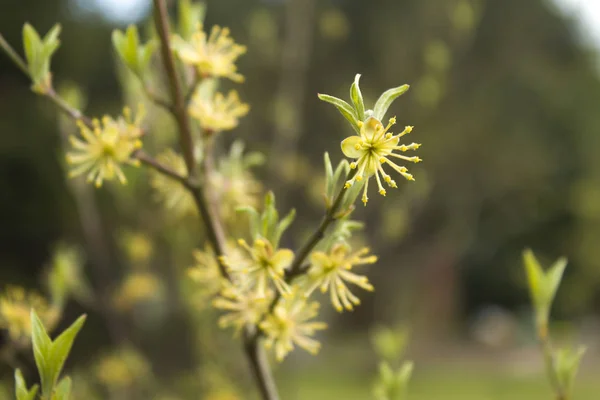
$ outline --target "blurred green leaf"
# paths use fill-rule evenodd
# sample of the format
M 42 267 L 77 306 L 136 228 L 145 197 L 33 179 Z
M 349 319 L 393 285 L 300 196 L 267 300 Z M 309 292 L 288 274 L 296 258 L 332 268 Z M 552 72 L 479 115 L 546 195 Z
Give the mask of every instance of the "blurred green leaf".
M 39 388 L 38 385 L 34 385 L 31 389 L 27 389 L 27 385 L 20 370 L 18 369 L 14 373 L 15 383 L 15 390 L 16 400 L 34 400 L 36 397 Z
M 357 116 L 360 121 L 365 121 L 365 110 L 364 103 L 361 91 L 359 85 L 361 74 L 356 74 L 354 82 L 351 86 L 350 93 L 350 97 L 353 103 L 355 111 Z
M 67 400 L 71 397 L 70 396 L 72 385 L 71 379 L 68 377 L 64 377 L 58 384 L 52 398 L 54 400 Z
M 331 96 L 323 94 L 318 94 L 319 99 L 323 101 L 327 102 L 335 106 L 338 110 L 350 123 L 354 130 L 358 133 L 361 130 L 358 126 L 358 122 L 356 113 L 354 109 L 350 105 L 344 101 L 338 98 Z

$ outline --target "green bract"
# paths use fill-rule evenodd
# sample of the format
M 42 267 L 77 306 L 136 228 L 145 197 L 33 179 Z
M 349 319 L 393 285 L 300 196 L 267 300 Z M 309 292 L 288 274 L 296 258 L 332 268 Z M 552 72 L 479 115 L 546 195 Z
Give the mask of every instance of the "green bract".
M 24 378 L 20 370 L 16 369 L 14 377 L 15 377 L 15 392 L 16 400 L 34 400 L 36 397 L 39 388 L 37 384 L 28 389 Z

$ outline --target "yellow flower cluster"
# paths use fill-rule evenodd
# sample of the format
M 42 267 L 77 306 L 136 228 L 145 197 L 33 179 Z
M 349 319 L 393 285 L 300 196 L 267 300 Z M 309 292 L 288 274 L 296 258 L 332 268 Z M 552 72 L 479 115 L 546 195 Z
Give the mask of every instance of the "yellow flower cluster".
M 99 188 L 105 180 L 113 180 L 116 176 L 123 185 L 127 181 L 121 167 L 125 164 L 138 166 L 139 162 L 132 157 L 134 152 L 142 147 L 141 137 L 143 132 L 140 126 L 144 113 L 141 106 L 135 119 L 132 118 L 130 109 L 126 107 L 120 117 L 115 120 L 109 116 L 103 117 L 101 122 L 94 118 L 91 128 L 79 120 L 78 125 L 80 129 L 81 139 L 74 136 L 69 137 L 73 150 L 67 153 L 66 159 L 73 167 L 70 173 L 71 178 L 85 173 L 88 181 L 93 183 Z
M 332 250 L 328 253 L 317 251 L 311 254 L 311 265 L 308 275 L 309 286 L 305 295 L 309 296 L 315 289 L 319 288 L 324 293 L 329 291 L 331 302 L 337 311 L 349 310 L 353 310 L 353 306 L 361 304 L 359 298 L 351 292 L 346 283 L 350 283 L 368 291 L 374 291 L 373 287 L 369 282 L 367 277 L 358 275 L 351 271 L 355 265 L 373 264 L 377 261 L 377 257 L 372 255 L 368 256 L 369 248 L 364 248 L 351 254 L 349 245 L 339 243 L 333 246 Z
M 192 195 L 181 183 L 174 180 L 157 171 L 152 171 L 150 183 L 155 191 L 157 200 L 163 203 L 165 207 L 177 218 L 182 218 L 192 215 L 197 215 L 198 212 Z M 177 173 L 184 176 L 187 174 L 187 170 L 184 159 L 173 150 L 169 149 L 157 156 L 157 160 L 162 164 Z
M 290 293 L 290 288 L 284 279 L 285 269 L 291 265 L 295 254 L 290 249 L 281 249 L 275 250 L 269 241 L 265 239 L 255 239 L 252 248 L 242 238 L 238 242 L 239 246 L 247 252 L 248 257 L 242 262 L 238 261 L 234 262 L 227 256 L 222 257 L 222 262 L 231 270 L 236 274 L 246 277 L 248 286 L 254 291 L 259 298 L 267 298 L 271 282 L 279 293 L 286 295 Z
M 390 119 L 388 124 L 385 128 L 380 121 L 373 117 L 369 117 L 365 122 L 359 121 L 358 125 L 360 129 L 359 135 L 351 136 L 342 141 L 341 146 L 343 153 L 348 157 L 355 160 L 349 166 L 357 171 L 354 176 L 345 183 L 346 188 L 351 187 L 355 182 L 366 179 L 363 192 L 362 201 L 366 205 L 368 198 L 367 194 L 369 180 L 374 175 L 381 195 L 386 196 L 386 191 L 382 185 L 382 178 L 390 187 L 397 188 L 396 182 L 382 168 L 385 163 L 408 180 L 414 180 L 413 176 L 409 174 L 407 168 L 396 164 L 390 159 L 395 158 L 415 163 L 422 161 L 419 157 L 408 157 L 394 152 L 398 151 L 403 152 L 419 149 L 420 144 L 414 143 L 407 145 L 399 145 L 400 138 L 412 131 L 414 127 L 408 126 L 400 133 L 396 135 L 388 131 L 396 122 L 395 118 Z
M 249 111 L 249 105 L 240 101 L 237 91 L 231 90 L 226 97 L 219 92 L 209 96 L 201 90 L 197 90 L 192 98 L 192 101 L 189 107 L 189 112 L 192 117 L 198 120 L 201 127 L 208 132 L 219 132 L 234 129 L 239 124 L 239 118 L 245 116 Z
M 296 345 L 304 349 L 312 354 L 316 354 L 320 348 L 320 343 L 311 337 L 318 331 L 326 329 L 327 325 L 322 322 L 315 322 L 309 321 L 318 315 L 319 304 L 316 302 L 308 302 L 303 295 L 295 291 L 292 295 L 282 299 L 275 308 L 260 324 L 260 329 L 266 334 L 265 346 L 274 350 L 276 359 L 281 362 L 288 353 L 292 351 Z
M 34 309 L 48 330 L 52 330 L 58 321 L 60 313 L 58 309 L 48 304 L 45 298 L 34 292 L 27 293 L 22 287 L 8 286 L 4 293 L 0 294 L 0 329 L 4 329 L 8 330 L 10 338 L 16 342 L 22 342 L 28 340 L 31 336 L 32 332 L 31 317 L 31 310 Z
M 233 39 L 229 36 L 230 32 L 228 28 L 222 28 L 218 26 L 214 26 L 208 36 L 200 23 L 196 31 L 192 36 L 190 42 L 187 42 L 178 36 L 175 36 L 172 41 L 173 46 L 179 57 L 184 63 L 194 66 L 200 75 L 204 77 L 228 78 L 235 82 L 242 82 L 245 78 L 238 73 L 235 63 L 238 58 L 246 52 L 246 47 L 235 43 Z

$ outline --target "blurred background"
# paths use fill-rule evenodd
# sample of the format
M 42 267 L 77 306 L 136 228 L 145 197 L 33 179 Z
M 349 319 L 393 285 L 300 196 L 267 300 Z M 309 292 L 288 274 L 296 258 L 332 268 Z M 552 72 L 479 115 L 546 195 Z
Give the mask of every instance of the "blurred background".
M 399 126 L 415 125 L 412 140 L 423 144 L 418 155 L 426 161 L 410 170 L 417 179 L 382 197 L 373 195 L 368 207 L 356 209 L 354 219 L 367 221 L 362 239 L 381 260 L 367 272 L 377 291 L 362 295 L 363 303 L 354 313 L 337 314 L 325 303 L 322 314 L 332 328 L 321 338 L 325 346 L 316 358 L 297 352 L 275 369 L 284 399 L 368 399 L 378 359 L 370 344 L 377 325 L 391 326 L 408 333 L 407 357 L 416 361 L 411 400 L 456 400 L 551 399 L 536 343 L 521 260 L 522 249 L 530 246 L 547 266 L 563 254 L 570 262 L 554 308 L 554 329 L 561 341 L 586 343 L 588 351 L 576 388 L 576 400 L 598 399 L 600 363 L 600 113 L 600 2 L 587 0 L 209 0 L 205 24 L 229 26 L 236 41 L 249 46 L 238 67 L 247 79 L 238 91 L 253 108 L 237 130 L 227 134 L 223 148 L 234 139 L 245 141 L 247 151 L 262 151 L 268 161 L 253 170 L 265 188 L 274 190 L 280 211 L 295 207 L 299 216 L 283 244 L 296 247 L 317 223 L 322 211 L 323 152 L 328 150 L 335 162 L 342 158 L 338 143 L 351 133 L 343 117 L 315 97 L 318 92 L 345 98 L 355 73 L 360 73 L 367 106 L 385 89 L 409 82 L 411 90 L 394 103 L 389 113 L 398 117 Z M 77 246 L 83 268 L 81 280 L 89 283 L 87 290 L 68 302 L 59 327 L 63 327 L 82 311 L 91 316 L 75 347 L 69 368 L 74 379 L 81 375 L 80 398 L 157 399 L 197 398 L 197 385 L 210 388 L 249 387 L 246 366 L 235 341 L 214 326 L 215 316 L 189 305 L 180 276 L 193 262 L 191 253 L 204 239 L 194 219 L 175 219 L 165 213 L 153 195 L 145 170 L 128 170 L 129 187 L 109 184 L 99 190 L 65 179 L 61 134 L 71 129 L 48 102 L 30 92 L 28 80 L 2 55 L 0 64 L 0 286 L 17 285 L 45 292 L 44 275 L 61 245 Z M 111 31 L 134 23 L 149 34 L 150 0 L 0 0 L 0 33 L 21 52 L 21 28 L 28 21 L 44 34 L 56 21 L 63 25 L 62 44 L 53 61 L 54 82 L 66 93 L 78 93 L 88 115 L 117 114 L 125 103 L 135 105 L 140 93 L 117 61 L 110 40 Z M 173 122 L 159 112 L 152 113 L 155 149 L 172 140 Z M 210 399 L 252 398 L 217 388 Z M 29 351 L 15 356 L 34 379 Z M 2 364 L 0 378 L 9 382 L 13 370 Z M 93 291 L 98 301 L 85 301 Z

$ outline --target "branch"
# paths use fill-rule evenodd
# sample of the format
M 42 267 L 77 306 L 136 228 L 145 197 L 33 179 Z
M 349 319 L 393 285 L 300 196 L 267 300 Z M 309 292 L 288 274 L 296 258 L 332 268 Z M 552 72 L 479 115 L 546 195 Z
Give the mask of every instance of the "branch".
M 134 155 L 135 158 L 139 160 L 143 164 L 157 171 L 178 181 L 186 187 L 190 188 L 194 186 L 192 182 L 186 177 L 182 175 L 168 167 L 160 163 L 160 162 L 141 150 L 138 150 Z
M 8 43 L 0 33 L 0 47 L 5 51 L 8 56 L 26 76 L 30 77 L 29 70 L 26 63 L 12 47 Z
M 188 170 L 189 179 L 194 179 L 196 174 L 196 164 L 193 152 L 193 143 L 189 121 L 186 110 L 186 102 L 176 70 L 173 55 L 170 48 L 167 7 L 165 0 L 154 0 L 154 14 L 156 26 L 161 42 L 161 50 L 163 61 L 170 85 L 173 107 L 173 113 L 179 125 L 180 142 Z M 247 329 L 244 336 L 244 348 L 257 384 L 264 400 L 279 400 L 275 383 L 263 350 L 256 335 Z M 220 221 L 217 215 L 211 207 L 210 202 L 202 185 L 198 185 L 190 189 L 205 225 L 209 241 L 212 245 L 217 256 L 224 256 L 225 235 Z M 218 257 L 220 270 L 224 277 L 229 278 L 229 274 L 221 261 L 221 257 Z M 206 184 L 206 178 L 203 183 Z
M 176 118 L 179 129 L 179 133 L 180 144 L 190 177 L 195 175 L 195 161 L 193 149 L 194 149 L 192 134 L 180 81 L 175 66 L 175 62 L 170 44 L 170 35 L 168 23 L 168 16 L 166 0 L 153 0 L 155 12 L 154 13 L 156 29 L 160 39 L 162 60 L 168 77 L 174 116 Z

